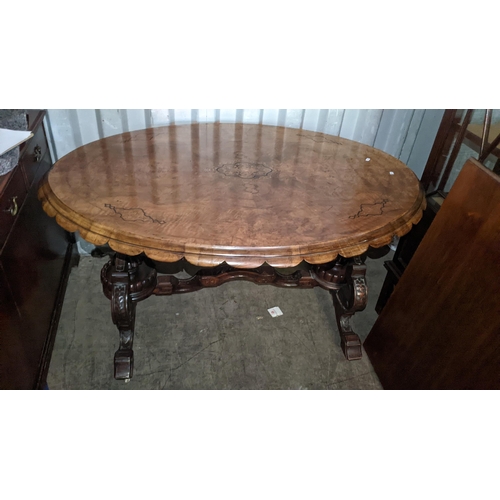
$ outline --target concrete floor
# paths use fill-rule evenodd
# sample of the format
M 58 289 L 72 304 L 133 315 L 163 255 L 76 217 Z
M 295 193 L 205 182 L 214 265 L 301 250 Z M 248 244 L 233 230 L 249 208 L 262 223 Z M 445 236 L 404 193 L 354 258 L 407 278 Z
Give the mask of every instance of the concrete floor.
M 319 288 L 308 290 L 284 289 L 244 282 L 235 282 L 193 293 L 159 297 L 153 296 L 138 304 L 134 345 L 135 364 L 133 377 L 128 383 L 113 379 L 113 358 L 118 345 L 118 332 L 111 320 L 110 304 L 102 292 L 99 273 L 107 258 L 82 257 L 78 268 L 73 269 L 70 276 L 47 380 L 50 389 L 358 389 L 382 389 L 365 352 L 362 360 L 348 362 L 343 356 L 331 298 L 328 292 Z M 389 255 L 378 259 L 367 259 L 368 304 L 365 311 L 355 314 L 354 329 L 364 341 L 377 317 L 374 307 L 385 276 L 383 261 L 390 259 Z M 272 318 L 267 309 L 279 305 L 284 315 Z

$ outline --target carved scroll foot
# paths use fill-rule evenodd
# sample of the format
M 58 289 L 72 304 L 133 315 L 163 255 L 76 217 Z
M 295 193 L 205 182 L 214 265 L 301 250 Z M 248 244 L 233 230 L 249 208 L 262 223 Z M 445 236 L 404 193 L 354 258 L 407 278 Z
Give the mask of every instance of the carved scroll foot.
M 361 359 L 362 356 L 361 343 L 359 336 L 353 331 L 351 323 L 352 318 L 355 312 L 363 310 L 366 306 L 367 298 L 366 271 L 366 267 L 360 258 L 355 258 L 347 265 L 346 282 L 338 290 L 329 290 L 332 295 L 335 309 L 337 322 L 341 340 L 341 346 L 345 356 L 349 360 Z
M 359 336 L 353 331 L 351 326 L 348 324 L 345 326 L 339 326 L 339 331 L 341 338 L 341 347 L 345 357 L 349 361 L 361 359 L 362 358 L 361 343 Z M 343 316 L 339 323 L 341 325 L 345 324 L 346 320 L 349 321 L 352 316 Z
M 104 266 L 101 272 L 101 279 L 104 293 L 111 301 L 111 313 L 113 322 L 119 330 L 119 347 L 115 354 L 114 361 L 114 378 L 120 380 L 129 380 L 133 375 L 133 341 L 134 335 L 136 302 L 143 300 L 152 294 L 156 284 L 156 270 L 150 267 L 139 257 L 130 257 L 117 254 Z
M 120 349 L 116 351 L 114 358 L 114 378 L 118 380 L 127 380 L 132 378 L 133 372 L 133 349 Z

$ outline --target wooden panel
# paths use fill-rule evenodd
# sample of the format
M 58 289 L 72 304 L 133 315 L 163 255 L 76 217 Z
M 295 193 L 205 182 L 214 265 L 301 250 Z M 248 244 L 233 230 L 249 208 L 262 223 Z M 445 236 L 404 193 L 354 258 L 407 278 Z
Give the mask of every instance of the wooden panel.
M 30 187 L 36 175 L 40 163 L 48 152 L 48 147 L 42 123 L 40 123 L 34 134 L 34 137 L 30 140 L 25 149 L 20 160 L 26 176 L 28 185 Z
M 4 190 L 8 184 L 10 180 L 10 179 L 14 173 L 14 170 L 11 171 L 1 176 L 0 177 L 0 195 L 1 197 Z
M 469 160 L 464 166 L 450 192 L 365 342 L 366 351 L 384 388 L 389 389 L 500 389 L 500 244 L 500 178 L 474 160 Z
M 16 168 L 11 175 L 10 180 L 0 200 L 0 249 L 2 248 L 10 231 L 17 219 L 18 215 L 27 193 L 25 182 L 22 170 L 18 168 Z
M 0 389 L 30 389 L 43 387 L 46 377 L 70 265 L 75 262 L 65 231 L 52 219 L 44 214 L 37 197 L 37 186 L 40 179 L 52 166 L 42 123 L 44 112 L 40 110 L 28 110 L 28 126 L 36 135 L 20 147 L 20 164 L 4 178 L 8 180 L 0 182 L 0 232 L 4 241 L 0 255 Z M 13 196 L 17 196 L 18 213 L 14 216 L 2 210 L 10 208 Z M 27 181 L 32 185 L 27 188 Z
M 13 299 L 10 304 L 10 316 L 17 311 L 21 319 L 20 326 L 10 317 L 10 327 L 1 332 L 2 342 L 8 344 L 24 357 L 18 359 L 11 353 L 7 353 L 9 370 L 7 374 L 2 367 L 3 388 L 20 389 L 30 389 L 35 388 L 43 361 L 42 356 L 47 338 L 62 274 L 68 242 L 65 231 L 57 225 L 55 221 L 43 212 L 36 195 L 36 185 L 40 178 L 51 166 L 47 156 L 40 164 L 36 178 L 0 257 L 0 264 L 3 269 Z M 9 313 L 6 307 L 5 315 Z
M 1 264 L 0 265 L 0 389 L 19 389 L 26 388 L 26 379 L 30 380 L 30 365 L 24 347 L 22 340 L 23 334 L 23 329 L 21 321 L 21 315 L 15 304 Z

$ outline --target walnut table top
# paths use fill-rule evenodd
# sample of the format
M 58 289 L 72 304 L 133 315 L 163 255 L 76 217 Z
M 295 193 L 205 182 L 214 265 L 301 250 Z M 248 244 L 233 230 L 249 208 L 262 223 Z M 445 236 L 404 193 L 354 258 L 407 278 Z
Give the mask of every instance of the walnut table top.
M 331 262 L 339 255 L 346 257 L 360 255 L 370 246 L 379 247 L 389 243 L 394 235 L 402 236 L 420 219 L 425 205 L 425 196 L 414 173 L 400 161 L 377 149 L 339 137 L 289 128 L 241 124 L 199 124 L 155 128 L 116 135 L 82 146 L 59 160 L 41 183 L 39 196 L 47 213 L 56 217 L 59 224 L 69 231 L 79 231 L 83 238 L 97 245 L 108 243 L 114 251 L 133 256 L 143 252 L 153 260 L 171 262 L 184 258 L 195 265 L 214 266 L 224 262 L 238 268 L 255 268 L 266 262 L 274 267 L 292 267 L 304 260 L 312 264 Z

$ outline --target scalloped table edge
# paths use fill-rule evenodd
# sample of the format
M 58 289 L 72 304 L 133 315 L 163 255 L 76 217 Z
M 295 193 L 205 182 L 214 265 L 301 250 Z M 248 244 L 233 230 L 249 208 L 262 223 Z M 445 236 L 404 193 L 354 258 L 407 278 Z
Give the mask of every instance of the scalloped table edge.
M 94 224 L 89 223 L 88 227 L 78 224 L 62 213 L 54 203 L 54 199 L 69 213 L 74 212 L 57 198 L 49 186 L 47 173 L 41 181 L 38 190 L 38 198 L 41 202 L 44 210 L 49 216 L 54 217 L 59 225 L 70 232 L 78 232 L 84 240 L 96 245 L 108 244 L 115 251 L 126 255 L 133 256 L 144 254 L 155 261 L 172 263 L 180 261 L 184 258 L 193 265 L 204 267 L 212 267 L 225 263 L 235 268 L 248 269 L 258 267 L 266 263 L 272 267 L 287 268 L 296 266 L 304 261 L 310 264 L 322 264 L 330 262 L 336 259 L 338 255 L 346 258 L 358 256 L 367 251 L 369 247 L 379 248 L 390 243 L 395 236 L 400 237 L 408 233 L 412 227 L 420 221 L 427 204 L 424 191 L 421 186 L 414 207 L 399 219 L 403 219 L 400 225 L 385 234 L 367 239 L 360 243 L 344 246 L 337 244 L 329 251 L 311 251 L 303 252 L 297 251 L 297 247 L 290 247 L 290 253 L 278 255 L 246 255 L 241 253 L 243 249 L 225 254 L 211 253 L 204 253 L 204 249 L 198 251 L 195 246 L 179 251 L 167 250 L 119 240 L 109 236 L 100 234 L 90 229 Z M 328 246 L 328 242 L 316 245 Z M 79 218 L 87 220 L 77 214 Z

